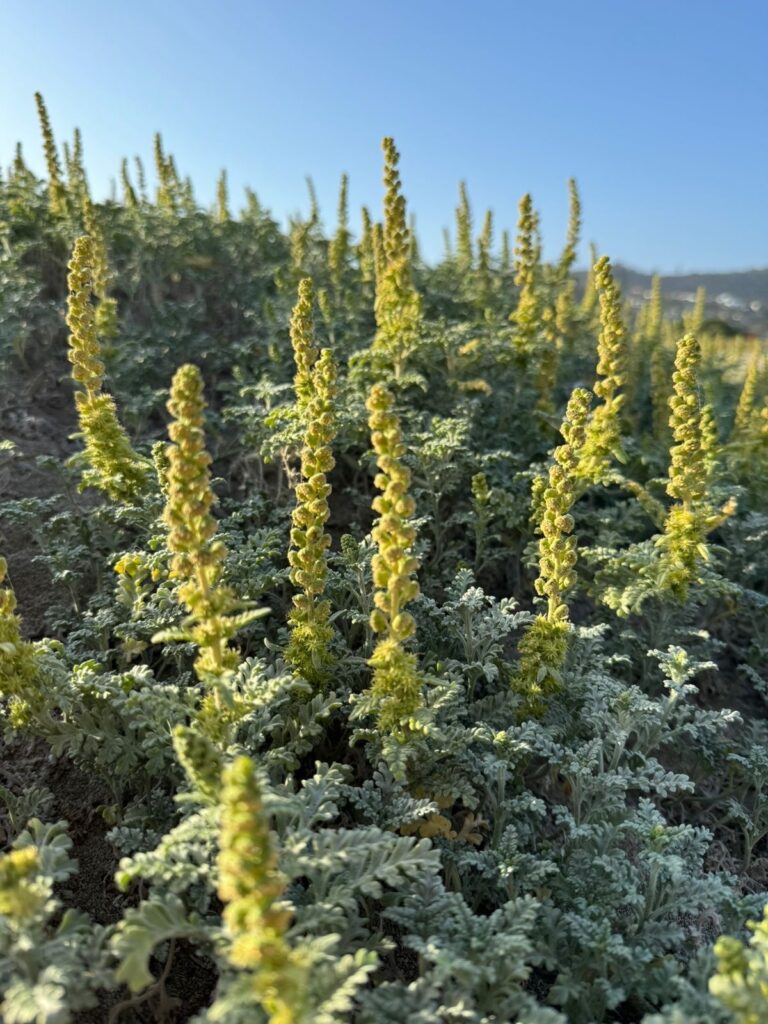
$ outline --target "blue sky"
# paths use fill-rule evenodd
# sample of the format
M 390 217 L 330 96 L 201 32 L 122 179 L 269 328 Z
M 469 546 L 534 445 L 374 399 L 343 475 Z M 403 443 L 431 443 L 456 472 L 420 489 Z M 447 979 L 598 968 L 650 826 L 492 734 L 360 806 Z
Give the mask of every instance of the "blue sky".
M 458 180 L 467 179 L 478 231 L 485 206 L 494 208 L 499 226 L 514 227 L 518 196 L 530 190 L 542 215 L 546 255 L 558 252 L 566 226 L 568 176 L 578 178 L 584 203 L 585 237 L 623 263 L 659 271 L 737 269 L 768 264 L 768 0 L 393 0 L 217 0 L 135 0 L 127 4 L 90 0 L 6 0 L 0 6 L 0 163 L 7 164 L 19 139 L 33 167 L 43 169 L 33 93 L 43 91 L 59 139 L 80 125 L 93 191 L 104 196 L 123 156 L 140 153 L 150 165 L 152 132 L 160 130 L 181 171 L 191 175 L 200 198 L 210 201 L 220 166 L 228 169 L 234 202 L 248 183 L 278 218 L 307 207 L 304 176 L 313 175 L 326 223 L 334 221 L 339 174 L 349 172 L 354 221 L 361 203 L 380 209 L 380 138 L 392 133 L 402 153 L 402 176 L 426 255 L 442 252 L 442 227 L 452 226 Z

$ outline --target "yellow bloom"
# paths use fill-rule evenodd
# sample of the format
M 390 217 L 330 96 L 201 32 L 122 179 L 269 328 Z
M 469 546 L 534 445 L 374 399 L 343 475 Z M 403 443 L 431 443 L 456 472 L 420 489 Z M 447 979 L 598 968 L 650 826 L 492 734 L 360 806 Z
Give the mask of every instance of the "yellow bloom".
M 539 544 L 539 576 L 535 584 L 537 594 L 547 598 L 547 614 L 538 616 L 521 641 L 519 649 L 520 663 L 515 685 L 526 697 L 532 710 L 539 706 L 539 696 L 560 686 L 560 672 L 567 649 L 569 615 L 564 596 L 575 585 L 576 541 L 572 534 L 574 522 L 570 512 L 577 495 L 578 469 L 585 438 L 591 397 L 588 390 L 577 388 L 570 398 L 561 430 L 565 443 L 555 449 L 547 480 L 539 479 L 534 490 L 535 514 L 538 520 Z
M 69 266 L 69 288 L 67 322 L 70 331 L 68 357 L 73 367 L 72 378 L 84 388 L 75 395 L 77 412 L 85 443 L 85 455 L 90 467 L 85 481 L 106 492 L 112 500 L 134 503 L 141 499 L 147 488 L 149 466 L 134 451 L 125 431 L 119 422 L 113 397 L 101 390 L 105 372 L 92 300 L 94 273 L 94 246 L 90 237 L 82 236 L 77 239 Z
M 619 290 L 614 280 L 609 258 L 603 255 L 594 266 L 594 281 L 599 294 L 601 327 L 598 342 L 597 375 L 593 390 L 600 402 L 595 408 L 588 426 L 585 451 L 578 471 L 594 483 L 604 482 L 610 472 L 612 458 L 622 458 L 620 413 L 625 399 L 622 389 L 626 380 L 626 331 L 623 322 Z
M 376 252 L 376 294 L 374 306 L 377 330 L 372 349 L 393 372 L 396 379 L 401 376 L 410 355 L 416 346 L 421 320 L 421 297 L 413 285 L 411 261 L 411 240 L 406 218 L 406 203 L 401 191 L 400 175 L 398 170 L 399 154 L 391 138 L 385 138 L 382 145 L 385 157 L 384 183 L 386 188 L 384 206 L 384 223 L 381 241 L 377 244 L 374 232 L 374 246 Z
M 407 731 L 409 721 L 422 705 L 422 687 L 415 654 L 406 651 L 403 644 L 415 634 L 415 621 L 405 607 L 419 594 L 419 586 L 415 577 L 420 562 L 413 554 L 416 532 L 410 521 L 415 511 L 415 503 L 409 494 L 410 472 L 403 462 L 405 451 L 399 421 L 393 410 L 394 398 L 382 385 L 374 385 L 367 402 L 372 441 L 379 470 L 375 482 L 380 494 L 374 498 L 373 507 L 379 516 L 371 533 L 378 549 L 372 560 L 375 608 L 371 616 L 371 629 L 382 636 L 368 662 L 375 671 L 371 692 L 377 705 L 378 724 L 381 729 L 402 734 Z
M 199 368 L 188 363 L 177 370 L 172 382 L 168 409 L 174 418 L 168 430 L 173 443 L 168 447 L 167 496 L 163 517 L 168 529 L 168 547 L 172 553 L 171 576 L 179 581 L 178 596 L 190 613 L 183 638 L 192 640 L 200 649 L 194 667 L 201 680 L 216 683 L 239 664 L 239 656 L 229 643 L 240 628 L 266 611 L 260 610 L 235 615 L 236 601 L 232 590 L 219 581 L 226 552 L 224 544 L 216 538 L 217 524 L 211 513 L 214 497 L 210 482 L 210 456 L 205 448 L 203 383 Z M 165 634 L 157 634 L 155 642 L 169 637 Z
M 303 1020 L 306 1001 L 306 973 L 299 953 L 290 949 L 285 940 L 285 933 L 290 923 L 292 913 L 281 901 L 285 883 L 277 868 L 277 859 L 253 763 L 249 757 L 238 757 L 224 772 L 220 796 L 221 818 L 218 895 L 224 904 L 223 920 L 231 942 L 228 956 L 233 966 L 252 970 L 254 989 L 273 1023 L 291 1024 Z
M 324 348 L 317 359 L 311 316 L 312 287 L 308 279 L 301 282 L 298 301 L 292 321 L 292 335 L 297 366 L 296 391 L 303 427 L 303 445 L 301 453 L 301 481 L 296 488 L 297 503 L 292 514 L 291 544 L 288 557 L 291 568 L 291 581 L 299 591 L 293 598 L 293 608 L 289 616 L 291 636 L 286 652 L 287 658 L 309 682 L 323 683 L 332 658 L 329 647 L 334 633 L 329 622 L 331 608 L 328 601 L 322 599 L 327 577 L 327 551 L 331 539 L 324 529 L 330 513 L 327 499 L 332 491 L 326 477 L 334 465 L 331 445 L 335 435 L 334 408 L 336 369 L 331 351 Z

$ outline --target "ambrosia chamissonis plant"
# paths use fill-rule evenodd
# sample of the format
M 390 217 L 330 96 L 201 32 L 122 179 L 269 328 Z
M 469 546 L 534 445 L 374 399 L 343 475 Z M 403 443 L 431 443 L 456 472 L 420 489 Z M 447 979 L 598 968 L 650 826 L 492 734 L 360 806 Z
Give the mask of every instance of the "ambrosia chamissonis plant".
M 333 632 L 330 622 L 331 604 L 324 596 L 328 572 L 327 553 L 331 540 L 325 528 L 330 513 L 328 499 L 332 489 L 326 478 L 335 465 L 331 446 L 335 436 L 334 403 L 336 388 L 336 368 L 331 350 L 325 348 L 318 354 L 314 341 L 311 306 L 312 302 L 312 287 L 310 279 L 304 279 L 299 286 L 299 299 L 292 318 L 291 333 L 297 370 L 294 383 L 302 428 L 301 479 L 296 488 L 296 505 L 293 511 L 288 559 L 291 566 L 291 581 L 298 590 L 293 599 L 293 608 L 288 617 L 291 634 L 285 656 L 310 683 L 322 683 L 326 678 L 332 658 L 330 648 Z
M 517 326 L 517 336 L 516 343 L 522 352 L 531 355 L 535 353 L 536 340 L 541 327 L 540 275 L 541 248 L 540 244 L 538 215 L 534 209 L 531 195 L 527 193 L 520 199 L 519 208 L 517 243 L 515 250 L 515 281 L 519 295 L 516 308 L 511 317 Z
M 406 201 L 402 191 L 398 166 L 400 156 L 392 138 L 386 137 L 382 144 L 385 159 L 384 176 L 385 189 L 383 230 L 378 248 L 376 282 L 375 313 L 377 330 L 372 350 L 397 378 L 401 376 L 417 343 L 422 311 L 421 298 L 413 283 L 410 234 L 406 216 Z
M 411 522 L 415 512 L 415 503 L 409 492 L 412 474 L 404 462 L 405 448 L 392 394 L 380 385 L 374 385 L 367 400 L 372 445 L 377 457 L 378 471 L 374 481 L 380 493 L 373 499 L 373 509 L 379 515 L 371 533 L 377 549 L 372 561 L 375 606 L 370 619 L 371 628 L 379 637 L 369 663 L 374 672 L 371 694 L 375 706 L 378 726 L 384 732 L 405 733 L 423 703 L 421 678 L 416 654 L 404 645 L 415 635 L 415 620 L 406 608 L 420 593 L 416 577 L 419 561 L 413 550 L 417 532 Z
M 581 221 L 582 207 L 577 183 L 575 179 L 571 178 L 568 183 L 569 193 L 569 215 L 566 244 L 561 255 L 558 267 L 559 274 L 563 281 L 567 281 L 575 261 L 581 232 Z
M 520 642 L 520 665 L 514 686 L 535 706 L 541 697 L 561 684 L 561 670 L 565 658 L 570 627 L 568 609 L 564 596 L 575 586 L 576 540 L 573 535 L 574 521 L 570 511 L 577 497 L 579 461 L 584 448 L 591 397 L 586 389 L 576 389 L 570 398 L 561 430 L 565 443 L 555 449 L 547 480 L 539 476 L 536 482 L 534 492 L 539 540 L 539 576 L 535 583 L 537 593 L 548 601 L 546 614 L 538 615 Z
M 661 586 L 684 598 L 690 584 L 698 578 L 700 565 L 710 560 L 706 536 L 735 510 L 732 501 L 719 512 L 715 509 L 709 489 L 716 437 L 713 431 L 711 417 L 700 407 L 698 374 L 701 357 L 700 346 L 694 334 L 688 333 L 678 343 L 673 380 L 674 391 L 669 403 L 673 444 L 671 448 L 667 492 L 674 502 L 667 515 L 663 535 L 658 539 L 662 553 Z
M 168 530 L 168 546 L 172 554 L 171 577 L 178 581 L 178 597 L 190 613 L 183 630 L 159 633 L 154 640 L 189 639 L 199 648 L 194 668 L 201 681 L 216 686 L 239 664 L 239 655 L 231 646 L 231 641 L 239 630 L 250 621 L 266 613 L 264 608 L 235 613 L 238 603 L 231 588 L 221 581 L 222 567 L 227 552 L 224 544 L 217 536 L 217 524 L 211 510 L 214 500 L 209 469 L 211 458 L 205 447 L 203 379 L 199 369 L 190 363 L 179 368 L 172 381 L 168 410 L 173 418 L 168 430 L 172 443 L 168 449 L 168 490 L 163 518 Z
M 253 971 L 252 988 L 274 1024 L 299 1024 L 307 1019 L 302 1007 L 306 993 L 306 975 L 300 956 L 288 947 L 284 936 L 292 915 L 282 900 L 285 884 L 279 873 L 270 830 L 253 764 L 248 757 L 239 757 L 225 770 L 221 790 L 221 825 L 218 861 L 219 875 L 218 894 L 224 905 L 223 920 L 230 943 L 228 958 L 233 965 Z
M 61 165 L 46 105 L 42 94 L 38 92 L 35 97 L 43 140 L 44 151 L 48 178 L 48 188 L 49 206 L 52 214 L 59 215 L 66 213 L 66 190 L 62 177 Z
M 33 646 L 21 635 L 21 620 L 16 611 L 16 598 L 12 588 L 6 583 L 7 561 L 0 556 L 0 696 L 8 702 L 8 715 L 15 725 L 24 725 L 32 709 L 41 703 L 39 667 Z
M 621 440 L 622 433 L 621 412 L 625 397 L 622 389 L 626 382 L 626 330 L 623 322 L 619 292 L 608 257 L 603 256 L 594 265 L 594 279 L 600 302 L 600 331 L 598 341 L 598 360 L 593 390 L 598 400 L 588 425 L 586 447 L 579 471 L 594 483 L 604 482 L 609 478 L 613 459 L 624 461 Z
M 349 210 L 354 184 L 344 175 L 330 230 L 310 180 L 308 211 L 284 227 L 248 189 L 243 209 L 220 176 L 213 205 L 204 205 L 158 135 L 151 186 L 141 158 L 121 163 L 117 191 L 106 203 L 90 192 L 79 131 L 60 149 L 39 100 L 47 170 L 42 181 L 17 150 L 0 174 L 0 1018 L 14 1024 L 118 1023 L 162 1018 L 191 1024 L 754 1024 L 765 1017 L 762 923 L 746 946 L 745 923 L 762 917 L 768 852 L 768 406 L 765 404 L 765 316 L 746 305 L 734 312 L 756 335 L 724 337 L 717 317 L 704 321 L 704 294 L 688 302 L 669 281 L 648 280 L 645 296 L 596 255 L 586 276 L 577 272 L 582 203 L 573 181 L 566 239 L 554 263 L 546 260 L 530 193 L 521 200 L 516 248 L 499 216 L 476 206 L 474 221 L 467 184 L 461 184 L 455 226 L 432 262 L 420 246 L 399 173 L 399 152 L 384 140 L 385 194 L 383 218 Z M 84 450 L 72 458 L 68 434 L 76 413 Z M 61 400 L 70 358 L 76 405 Z M 731 317 L 714 299 L 705 311 Z
M 761 921 L 749 922 L 751 934 L 748 945 L 731 936 L 721 936 L 715 944 L 714 950 L 718 968 L 709 981 L 709 992 L 729 1011 L 733 1024 L 761 1024 L 768 1014 L 768 907 Z
M 146 492 L 149 466 L 134 450 L 118 418 L 115 403 L 111 395 L 103 391 L 105 369 L 97 330 L 96 315 L 92 299 L 94 292 L 94 246 L 89 236 L 81 236 L 76 242 L 69 265 L 67 325 L 69 329 L 69 359 L 72 365 L 72 377 L 83 389 L 76 392 L 75 399 L 81 429 L 85 444 L 85 456 L 91 468 L 85 481 L 102 490 L 113 500 L 131 503 L 138 503 Z
M 117 304 L 116 300 L 108 294 L 113 281 L 107 260 L 106 245 L 102 228 L 98 222 L 95 209 L 86 186 L 82 199 L 83 223 L 86 233 L 91 241 L 93 293 L 97 300 L 95 311 L 95 325 L 99 338 L 108 339 L 115 337 L 118 333 Z

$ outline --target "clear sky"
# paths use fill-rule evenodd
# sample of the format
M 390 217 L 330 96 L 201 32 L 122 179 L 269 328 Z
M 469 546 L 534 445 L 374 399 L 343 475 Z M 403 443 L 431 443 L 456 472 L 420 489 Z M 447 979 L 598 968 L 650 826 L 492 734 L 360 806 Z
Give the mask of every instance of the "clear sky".
M 8 164 L 19 139 L 33 168 L 43 170 L 33 93 L 42 90 L 59 140 L 80 125 L 93 192 L 105 195 L 124 155 L 142 154 L 150 166 L 152 133 L 160 130 L 182 173 L 191 175 L 200 198 L 210 201 L 220 166 L 229 170 L 233 203 L 248 183 L 278 218 L 307 207 L 305 174 L 314 176 L 326 224 L 334 220 L 339 175 L 348 171 L 353 211 L 363 202 L 380 209 L 380 138 L 391 133 L 402 153 L 402 176 L 426 256 L 442 252 L 442 227 L 452 226 L 458 179 L 467 179 L 478 231 L 485 206 L 494 208 L 499 226 L 514 227 L 518 196 L 530 190 L 542 215 L 546 255 L 561 246 L 567 215 L 567 178 L 578 178 L 584 204 L 585 236 L 616 259 L 645 270 L 726 270 L 768 265 L 768 0 L 272 0 L 105 0 L 0 0 L 0 164 Z

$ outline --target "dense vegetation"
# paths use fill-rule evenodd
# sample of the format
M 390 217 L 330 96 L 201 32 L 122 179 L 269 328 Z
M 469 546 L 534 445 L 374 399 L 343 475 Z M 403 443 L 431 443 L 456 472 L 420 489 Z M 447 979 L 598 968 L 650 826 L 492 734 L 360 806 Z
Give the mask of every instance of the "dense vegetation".
M 702 331 L 703 295 L 685 324 L 665 319 L 658 280 L 641 309 L 624 305 L 607 257 L 596 258 L 584 290 L 572 278 L 582 215 L 573 181 L 568 239 L 557 264 L 542 262 L 538 217 L 530 195 L 521 198 L 516 239 L 496 245 L 490 211 L 477 231 L 463 185 L 453 234 L 438 265 L 423 263 L 408 217 L 393 140 L 384 140 L 385 189 L 382 222 L 365 209 L 357 236 L 349 228 L 345 178 L 334 231 L 325 235 L 316 203 L 284 233 L 253 192 L 235 215 L 222 174 L 214 210 L 203 209 L 157 136 L 152 194 L 141 162 L 121 166 L 122 198 L 96 204 L 90 196 L 79 135 L 60 154 L 38 96 L 48 176 L 38 181 L 19 152 L 0 182 L 0 358 L 3 370 L 3 585 L 0 589 L 0 692 L 5 739 L 0 818 L 0 1011 L 7 1024 L 151 1021 L 300 1024 L 642 1022 L 646 1024 L 748 1024 L 768 1017 L 768 925 L 753 926 L 768 898 L 768 660 L 768 390 L 761 343 Z M 90 901 L 76 870 L 91 835 L 102 836 L 103 898 Z M 59 445 L 41 444 L 34 430 L 51 408 L 61 414 Z

